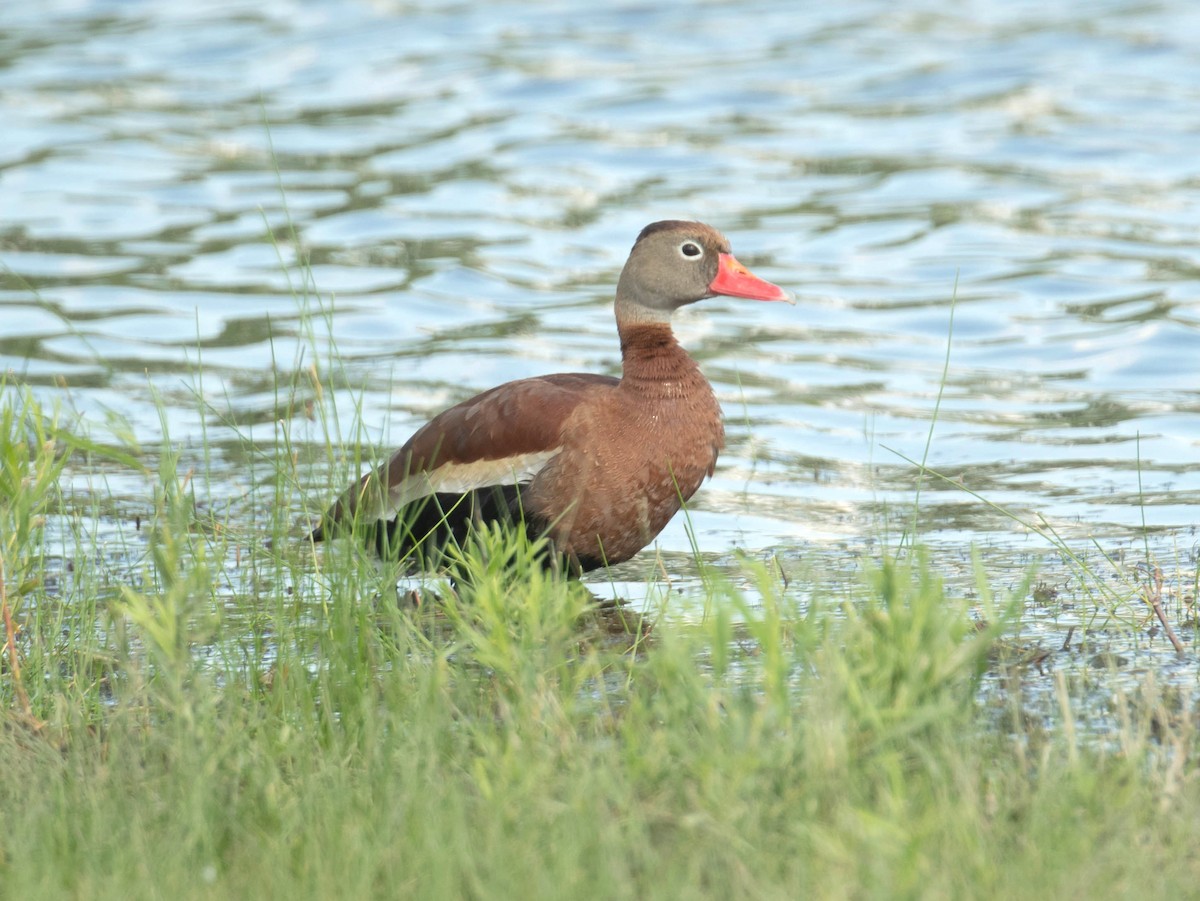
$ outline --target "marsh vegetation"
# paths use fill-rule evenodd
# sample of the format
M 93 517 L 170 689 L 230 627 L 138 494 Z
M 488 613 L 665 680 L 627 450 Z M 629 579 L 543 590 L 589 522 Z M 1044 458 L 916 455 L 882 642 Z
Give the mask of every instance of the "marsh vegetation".
M 425 602 L 415 607 L 354 544 L 336 541 L 322 553 L 292 538 L 301 472 L 282 446 L 259 454 L 253 491 L 232 510 L 206 496 L 203 450 L 165 445 L 153 460 L 6 383 L 0 404 L 5 643 L 0 670 L 0 874 L 7 897 L 233 897 L 454 897 L 1142 897 L 1189 893 L 1198 878 L 1193 829 L 1199 812 L 1197 713 L 1189 696 L 1163 685 L 1152 669 L 1135 683 L 1110 683 L 1111 729 L 1080 728 L 1075 714 L 1106 670 L 1085 683 L 1044 670 L 1019 637 L 1026 612 L 1048 602 L 1045 584 L 1026 580 L 997 593 L 977 555 L 973 588 L 947 588 L 937 553 L 912 545 L 879 550 L 840 573 L 748 557 L 721 569 L 700 564 L 687 615 L 677 615 L 678 591 L 660 590 L 642 609 L 600 612 L 585 584 L 553 578 L 536 562 L 542 548 L 500 533 L 483 533 L 462 553 L 469 579 L 456 591 L 435 578 L 417 586 Z M 117 514 L 99 497 L 62 490 L 83 480 L 93 485 L 134 466 L 154 491 L 149 515 L 98 540 L 96 524 Z M 1022 682 L 1049 682 L 1055 707 L 1026 710 Z

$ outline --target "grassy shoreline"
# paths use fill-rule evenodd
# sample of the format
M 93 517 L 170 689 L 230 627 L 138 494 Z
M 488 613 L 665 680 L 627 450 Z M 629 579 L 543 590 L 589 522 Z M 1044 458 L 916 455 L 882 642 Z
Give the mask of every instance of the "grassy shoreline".
M 390 597 L 371 561 L 344 542 L 318 553 L 287 538 L 294 486 L 285 473 L 259 483 L 265 521 L 240 526 L 197 500 L 197 477 L 168 449 L 157 462 L 154 512 L 138 532 L 141 544 L 113 558 L 69 528 L 60 530 L 71 566 L 47 565 L 46 517 L 71 517 L 58 487 L 64 468 L 139 462 L 135 455 L 65 427 L 20 387 L 7 383 L 0 404 L 0 545 L 8 620 L 0 666 L 0 881 L 3 897 L 524 897 L 1139 897 L 1192 892 L 1200 877 L 1193 830 L 1200 815 L 1196 710 L 1145 680 L 1140 691 L 1121 695 L 1121 726 L 1101 742 L 1074 729 L 1071 686 L 1062 682 L 1058 719 L 1029 728 L 1014 691 L 1010 711 L 998 717 L 978 704 L 980 679 L 1004 665 L 1005 637 L 1019 626 L 1029 585 L 992 599 L 982 568 L 974 601 L 944 588 L 936 557 L 918 548 L 847 577 L 844 594 L 809 598 L 801 572 L 784 584 L 772 568 L 746 559 L 741 574 L 752 593 L 709 571 L 701 620 L 662 619 L 649 635 L 620 633 L 591 611 L 584 587 L 551 579 L 533 564 L 535 548 L 493 535 L 469 559 L 472 590 L 414 610 Z M 274 550 L 253 535 L 275 534 Z

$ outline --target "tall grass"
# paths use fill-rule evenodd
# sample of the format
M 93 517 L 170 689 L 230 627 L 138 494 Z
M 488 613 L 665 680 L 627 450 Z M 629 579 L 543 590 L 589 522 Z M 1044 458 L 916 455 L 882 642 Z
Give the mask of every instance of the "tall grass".
M 983 715 L 979 687 L 1002 635 L 1020 615 L 1022 593 L 971 603 L 943 587 L 936 558 L 920 551 L 845 575 L 841 594 L 811 598 L 762 563 L 743 561 L 754 599 L 715 573 L 707 574 L 709 616 L 697 623 L 662 622 L 648 637 L 635 630 L 616 641 L 581 585 L 553 578 L 534 562 L 539 548 L 500 533 L 484 533 L 464 552 L 462 589 L 416 608 L 390 594 L 370 560 L 348 543 L 335 543 L 316 557 L 298 540 L 266 547 L 235 521 L 218 527 L 197 501 L 195 475 L 169 446 L 158 458 L 153 514 L 138 532 L 138 558 L 78 567 L 71 579 L 45 562 L 43 530 L 70 507 L 56 489 L 62 467 L 91 465 L 73 447 L 103 448 L 45 413 L 30 395 L 9 385 L 0 404 L 3 449 L 2 544 L 11 627 L 0 663 L 0 894 L 12 898 L 599 897 L 1125 897 L 1191 893 L 1200 874 L 1193 833 L 1200 810 L 1195 709 L 1146 684 L 1110 742 L 1072 732 L 1072 698 L 1064 686 L 1061 719 L 1032 733 L 1015 717 Z M 286 536 L 294 483 L 287 460 L 258 489 L 272 499 L 256 532 Z

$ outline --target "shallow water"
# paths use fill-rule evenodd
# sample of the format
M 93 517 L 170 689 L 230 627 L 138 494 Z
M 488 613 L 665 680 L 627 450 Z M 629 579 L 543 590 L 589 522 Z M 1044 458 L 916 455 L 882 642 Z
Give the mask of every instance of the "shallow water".
M 244 442 L 323 445 L 324 431 L 274 386 L 337 350 L 349 388 L 333 395 L 345 437 L 393 446 L 440 407 L 503 380 L 556 370 L 618 371 L 610 304 L 616 276 L 637 230 L 653 219 L 691 216 L 720 226 L 744 263 L 798 294 L 796 308 L 716 299 L 680 314 L 677 330 L 705 368 L 726 408 L 729 445 L 716 476 L 692 503 L 691 524 L 701 551 L 720 560 L 736 547 L 793 561 L 895 541 L 917 507 L 924 538 L 951 548 L 974 542 L 1015 571 L 1049 544 L 1028 527 L 1050 528 L 1071 543 L 1129 549 L 1147 529 L 1152 553 L 1191 565 L 1200 482 L 1194 462 L 1200 437 L 1200 255 L 1194 239 L 1200 220 L 1200 9 L 1187 2 L 883 4 L 857 0 L 821 11 L 783 2 L 638 3 L 230 2 L 196 4 L 55 0 L 6 8 L 0 22 L 0 365 L 95 422 L 116 416 L 140 442 L 211 446 L 211 493 L 245 495 Z M 681 517 L 659 539 L 668 571 L 686 577 L 689 535 Z M 113 473 L 104 486 L 132 516 L 147 507 L 145 480 Z M 324 472 L 312 469 L 310 514 L 329 500 Z M 928 464 L 968 489 L 916 475 L 928 443 Z

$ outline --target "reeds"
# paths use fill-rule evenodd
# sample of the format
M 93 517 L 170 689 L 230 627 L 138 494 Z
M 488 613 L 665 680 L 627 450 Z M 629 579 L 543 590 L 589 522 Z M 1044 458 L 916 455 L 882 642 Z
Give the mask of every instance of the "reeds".
M 0 399 L 0 558 L 4 572 L 4 638 L 0 660 L 0 878 L 4 897 L 481 897 L 690 898 L 1159 896 L 1192 892 L 1200 874 L 1193 838 L 1199 809 L 1195 699 L 1146 679 L 1137 692 L 1119 693 L 1109 735 L 1075 729 L 1072 686 L 1062 680 L 1058 718 L 1029 723 L 1016 686 L 998 713 L 981 700 L 981 681 L 1004 666 L 1016 682 L 1032 676 L 1003 653 L 1031 589 L 1024 583 L 995 598 L 977 560 L 975 598 L 945 587 L 936 555 L 918 546 L 830 578 L 820 573 L 743 558 L 737 580 L 706 569 L 690 622 L 663 609 L 601 612 L 583 585 L 556 577 L 537 562 L 542 547 L 501 531 L 483 531 L 460 553 L 457 587 L 436 576 L 415 586 L 420 604 L 349 541 L 317 549 L 303 541 L 305 458 L 338 462 L 336 447 L 299 449 L 291 439 L 254 451 L 250 494 L 231 504 L 210 498 L 209 452 L 165 442 L 148 464 L 140 451 L 44 409 L 30 392 L 8 382 Z M 153 497 L 144 520 L 130 522 L 121 506 L 63 493 L 63 474 L 136 463 L 144 467 Z M 82 517 L 107 519 L 120 538 L 113 550 L 77 524 Z M 316 370 L 288 383 L 319 406 Z

